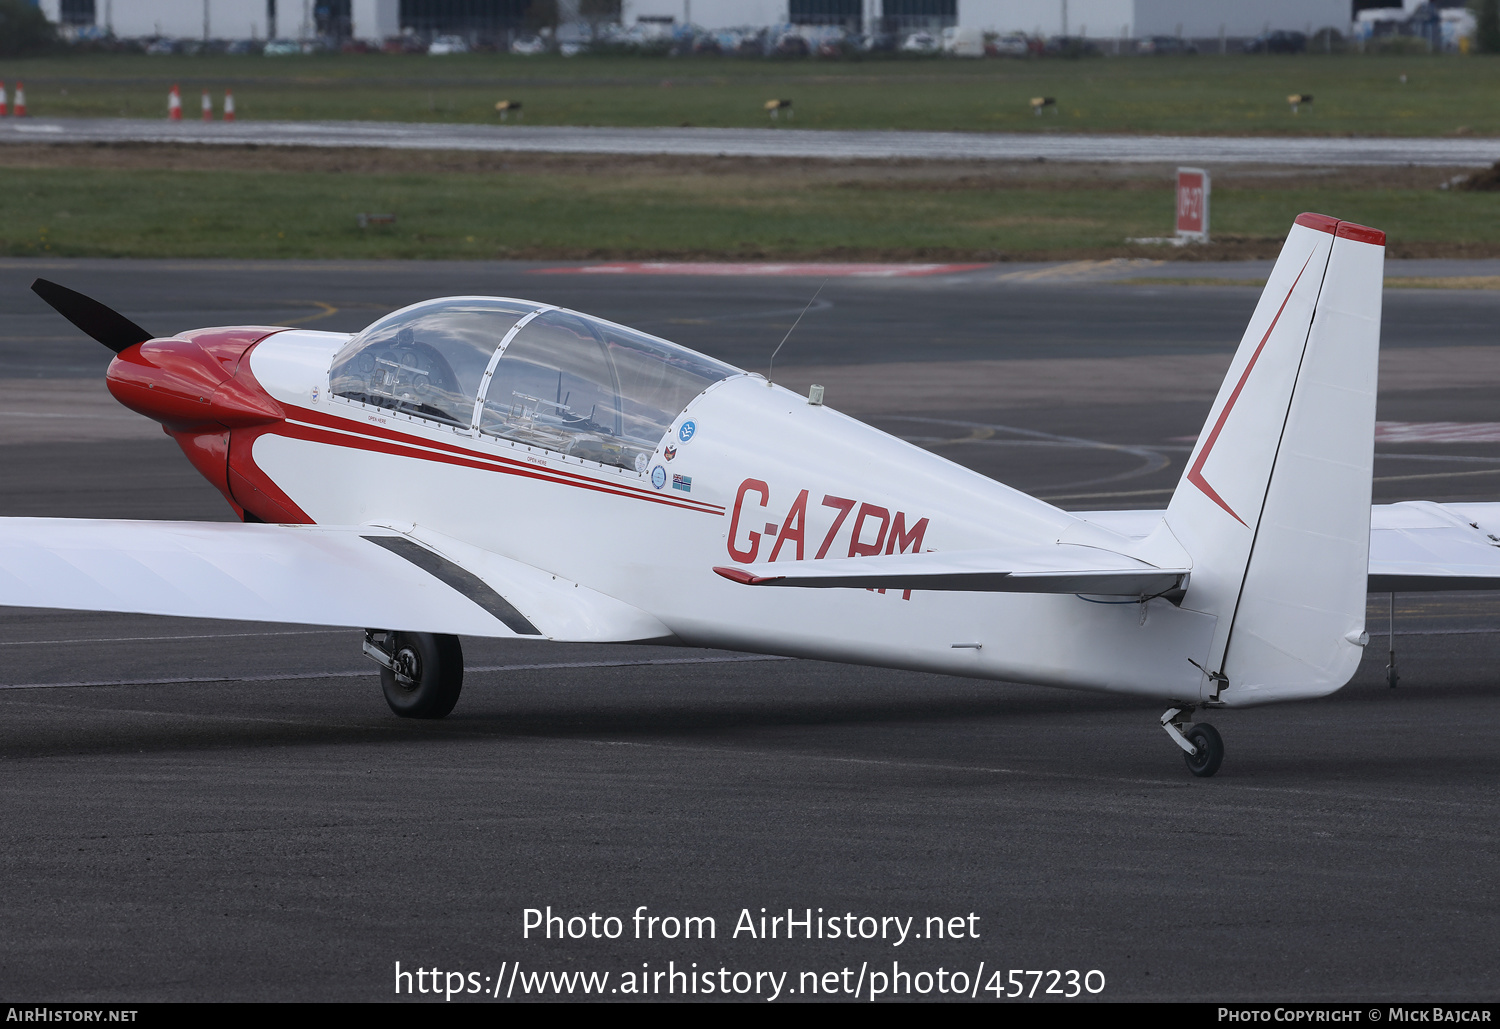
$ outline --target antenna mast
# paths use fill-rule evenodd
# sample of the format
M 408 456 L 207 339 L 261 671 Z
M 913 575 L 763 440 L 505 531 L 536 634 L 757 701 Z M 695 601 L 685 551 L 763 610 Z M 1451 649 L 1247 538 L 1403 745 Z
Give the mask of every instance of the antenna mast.
M 786 335 L 774 350 L 768 363 L 767 382 L 769 388 L 771 384 L 771 373 L 774 363 L 774 359 L 797 326 L 820 294 L 829 278 L 825 277 L 812 297 L 789 329 Z

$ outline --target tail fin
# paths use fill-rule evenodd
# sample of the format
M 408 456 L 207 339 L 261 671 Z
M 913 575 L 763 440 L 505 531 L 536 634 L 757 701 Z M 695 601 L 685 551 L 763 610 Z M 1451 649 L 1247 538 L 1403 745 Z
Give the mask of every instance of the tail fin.
M 1192 557 L 1192 577 L 1182 606 L 1219 617 L 1201 696 L 1236 705 L 1327 694 L 1347 682 L 1360 661 L 1366 597 L 1373 442 L 1385 233 L 1320 215 L 1297 217 L 1164 518 L 1164 526 Z

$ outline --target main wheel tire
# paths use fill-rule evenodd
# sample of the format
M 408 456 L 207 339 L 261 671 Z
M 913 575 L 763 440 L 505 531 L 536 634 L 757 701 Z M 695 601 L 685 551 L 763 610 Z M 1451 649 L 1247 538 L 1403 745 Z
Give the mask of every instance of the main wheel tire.
M 435 719 L 444 717 L 452 711 L 460 695 L 463 677 L 463 661 L 460 643 L 456 636 L 424 633 L 395 633 L 389 640 L 392 659 L 415 684 L 410 686 L 401 683 L 390 669 L 382 668 L 381 679 L 384 695 L 392 711 L 399 717 Z
M 1211 777 L 1218 771 L 1222 763 L 1225 749 L 1221 736 L 1214 727 L 1206 723 L 1194 724 L 1184 736 L 1194 745 L 1196 753 L 1192 754 L 1183 753 L 1187 767 L 1195 777 Z

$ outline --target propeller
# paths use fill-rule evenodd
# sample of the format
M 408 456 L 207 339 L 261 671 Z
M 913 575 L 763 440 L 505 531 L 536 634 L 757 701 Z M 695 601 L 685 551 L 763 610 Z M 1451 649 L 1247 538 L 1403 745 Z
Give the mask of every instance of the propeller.
M 117 354 L 134 345 L 153 338 L 152 334 L 119 313 L 90 297 L 45 279 L 37 278 L 31 285 L 32 291 L 76 327 Z

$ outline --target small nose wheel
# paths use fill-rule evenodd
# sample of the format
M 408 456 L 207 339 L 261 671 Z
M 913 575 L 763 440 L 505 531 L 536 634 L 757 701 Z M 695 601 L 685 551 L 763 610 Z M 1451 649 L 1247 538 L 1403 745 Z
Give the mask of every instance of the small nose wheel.
M 399 717 L 435 719 L 444 717 L 452 711 L 460 695 L 463 676 L 463 661 L 460 643 L 456 636 L 425 633 L 386 632 L 367 629 L 363 651 L 381 666 L 382 688 L 389 707 Z
M 1194 745 L 1195 753 L 1184 753 L 1185 762 L 1192 775 L 1199 777 L 1211 777 L 1220 769 L 1224 755 L 1224 746 L 1221 736 L 1213 726 L 1206 723 L 1200 723 L 1192 726 L 1185 735 L 1188 741 Z
M 1214 727 L 1206 723 L 1192 724 L 1184 730 L 1183 725 L 1194 709 L 1185 706 L 1171 708 L 1162 717 L 1161 726 L 1183 751 L 1185 762 L 1190 772 L 1196 777 L 1212 777 L 1219 769 L 1223 760 L 1225 749 L 1221 736 Z

